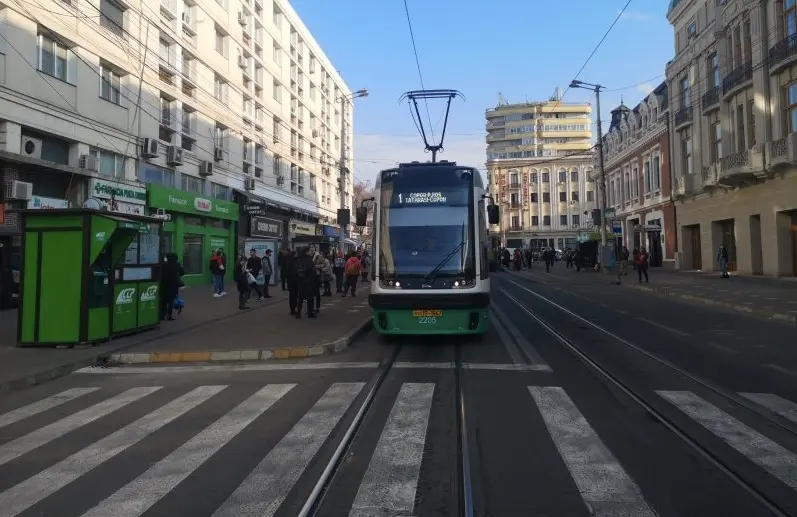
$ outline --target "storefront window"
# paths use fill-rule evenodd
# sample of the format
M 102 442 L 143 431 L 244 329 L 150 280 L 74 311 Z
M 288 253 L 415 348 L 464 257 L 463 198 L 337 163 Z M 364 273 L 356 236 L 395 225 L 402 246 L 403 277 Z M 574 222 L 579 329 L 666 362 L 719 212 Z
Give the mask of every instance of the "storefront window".
M 209 226 L 213 228 L 220 229 L 229 229 L 230 227 L 230 221 L 222 220 L 209 220 Z
M 204 222 L 203 218 L 199 217 L 184 216 L 184 222 L 186 226 L 193 226 L 200 227 L 204 226 Z
M 185 234 L 184 239 L 182 265 L 186 275 L 196 275 L 205 273 L 205 258 L 203 255 L 203 243 L 204 237 L 200 235 Z
M 164 255 L 168 253 L 174 253 L 174 232 L 164 232 L 163 235 L 162 247 L 162 252 Z

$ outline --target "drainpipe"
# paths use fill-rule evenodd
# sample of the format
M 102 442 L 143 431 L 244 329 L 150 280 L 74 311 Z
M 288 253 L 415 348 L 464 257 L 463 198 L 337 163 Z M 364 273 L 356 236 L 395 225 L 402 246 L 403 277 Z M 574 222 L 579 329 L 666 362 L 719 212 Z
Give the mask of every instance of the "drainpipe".
M 671 125 L 670 117 L 668 114 L 666 121 L 666 128 L 668 139 L 668 143 L 667 147 L 668 153 L 668 173 L 670 185 L 669 199 L 673 208 L 673 213 L 675 232 L 675 248 L 676 257 L 679 251 L 678 241 L 677 210 L 674 199 L 672 195 L 673 175 L 673 155 L 672 150 L 673 140 L 671 132 L 670 133 Z M 669 94 L 669 87 L 668 89 L 668 96 Z

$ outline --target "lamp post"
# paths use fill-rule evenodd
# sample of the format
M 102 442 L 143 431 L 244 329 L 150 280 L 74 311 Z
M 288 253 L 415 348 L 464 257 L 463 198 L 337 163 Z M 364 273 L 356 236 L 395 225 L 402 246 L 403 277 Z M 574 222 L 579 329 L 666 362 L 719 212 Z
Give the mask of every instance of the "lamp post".
M 339 251 L 342 253 L 344 249 L 345 238 L 346 234 L 346 225 L 349 220 L 341 218 L 342 210 L 346 209 L 346 199 L 345 180 L 347 171 L 346 164 L 346 107 L 353 99 L 368 96 L 368 91 L 364 88 L 351 94 L 342 96 L 338 99 L 341 104 L 341 124 L 340 147 L 339 180 L 340 199 L 338 217 L 338 221 L 340 226 L 339 239 Z
M 601 266 L 605 268 L 605 266 L 608 262 L 609 252 L 607 249 L 607 219 L 606 214 L 607 204 L 607 194 L 606 177 L 604 169 L 604 150 L 603 146 L 600 104 L 600 94 L 601 90 L 606 89 L 601 85 L 588 83 L 574 79 L 570 84 L 570 88 L 577 88 L 590 90 L 594 92 L 596 97 L 597 124 L 598 140 L 599 160 L 601 196 L 599 196 L 601 243 Z

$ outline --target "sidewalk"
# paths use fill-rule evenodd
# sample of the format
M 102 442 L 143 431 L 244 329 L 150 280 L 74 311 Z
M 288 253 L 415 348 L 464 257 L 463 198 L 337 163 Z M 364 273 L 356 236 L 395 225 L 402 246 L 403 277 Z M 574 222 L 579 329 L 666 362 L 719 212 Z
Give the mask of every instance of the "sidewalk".
M 733 276 L 729 279 L 721 279 L 719 273 L 682 272 L 654 269 L 649 270 L 650 284 L 639 284 L 636 271 L 629 269 L 627 277 L 622 277 L 624 286 L 664 295 L 747 313 L 771 319 L 792 322 L 797 322 L 797 283 L 788 279 L 777 279 L 765 277 L 743 276 Z M 580 283 L 605 283 L 607 279 L 606 274 L 589 272 L 577 272 L 558 265 L 549 273 L 545 273 L 544 267 L 523 271 L 523 275 L 542 282 L 561 284 L 576 281 Z
M 280 327 L 288 319 L 287 302 L 287 293 L 277 288 L 270 289 L 273 298 L 262 302 L 252 301 L 252 309 L 240 312 L 237 307 L 237 293 L 233 292 L 223 298 L 213 298 L 211 286 L 195 286 L 181 290 L 181 296 L 185 302 L 185 311 L 174 321 L 162 322 L 160 328 L 93 346 L 69 348 L 16 348 L 16 311 L 5 311 L 0 314 L 0 394 L 13 391 L 44 382 L 68 374 L 77 369 L 107 361 L 109 356 L 150 343 L 162 344 L 171 340 L 180 340 L 182 335 L 200 336 L 218 335 L 214 329 L 218 326 L 247 328 L 253 321 L 271 319 L 266 315 L 278 307 Z M 339 326 L 328 330 L 329 335 L 334 331 L 342 332 L 333 339 L 346 338 L 345 333 Z M 302 336 L 310 326 L 292 331 L 298 334 L 291 343 Z M 276 339 L 291 337 L 281 332 Z M 320 318 L 309 322 L 321 322 L 328 318 Z M 228 343 L 228 337 L 223 337 L 221 343 Z M 276 347 L 277 341 L 271 340 Z
M 176 336 L 152 341 L 126 349 L 123 353 L 110 354 L 109 360 L 111 364 L 167 363 L 257 360 L 300 358 L 338 352 L 347 348 L 354 339 L 370 328 L 371 314 L 365 294 L 355 298 L 336 295 L 321 298 L 321 309 L 316 318 L 308 318 L 303 314 L 301 320 L 291 316 L 285 300 L 261 310 L 246 311 L 240 317 L 210 326 L 188 331 Z M 254 309 L 261 302 L 252 300 L 251 304 Z

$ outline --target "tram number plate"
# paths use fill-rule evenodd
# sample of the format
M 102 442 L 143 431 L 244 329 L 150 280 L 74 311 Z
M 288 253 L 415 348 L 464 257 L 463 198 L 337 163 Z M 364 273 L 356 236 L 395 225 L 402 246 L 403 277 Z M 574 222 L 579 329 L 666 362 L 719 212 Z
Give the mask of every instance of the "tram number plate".
M 442 317 L 443 313 L 439 310 L 413 310 L 413 317 Z

